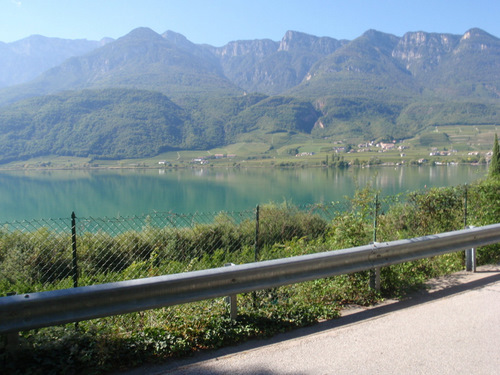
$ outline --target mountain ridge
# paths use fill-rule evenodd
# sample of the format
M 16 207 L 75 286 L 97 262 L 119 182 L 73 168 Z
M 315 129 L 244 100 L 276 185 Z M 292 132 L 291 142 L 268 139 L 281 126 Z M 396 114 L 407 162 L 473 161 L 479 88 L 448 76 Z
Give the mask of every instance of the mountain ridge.
M 160 137 L 169 149 L 206 149 L 257 137 L 261 140 L 271 133 L 303 133 L 318 137 L 357 137 L 372 138 L 410 137 L 425 127 L 456 121 L 466 124 L 478 120 L 489 123 L 500 122 L 500 39 L 478 28 L 469 29 L 462 35 L 419 31 L 406 33 L 401 37 L 371 29 L 351 41 L 316 36 L 292 30 L 287 31 L 279 42 L 266 39 L 232 41 L 221 47 L 193 43 L 181 34 L 168 30 L 161 35 L 148 28 L 137 28 L 120 38 L 105 43 L 85 53 L 69 57 L 29 82 L 0 89 L 0 110 L 4 123 L 0 125 L 0 147 L 9 148 L 9 141 L 21 137 L 9 123 L 25 123 L 18 118 L 32 118 L 37 127 L 56 127 L 60 132 L 50 132 L 51 139 L 56 140 L 69 128 L 67 111 L 82 114 L 78 103 L 100 100 L 104 96 L 116 106 L 107 106 L 111 120 L 98 111 L 95 115 L 104 128 L 130 133 L 130 125 L 120 108 L 134 97 L 138 104 L 130 107 L 139 113 L 148 107 L 146 98 L 156 98 L 153 117 L 166 119 L 165 111 L 175 111 L 175 127 L 170 126 L 168 120 L 151 123 L 173 134 Z M 105 158 L 122 157 L 136 157 L 145 151 L 140 147 L 130 147 L 130 152 L 120 148 L 107 137 L 107 148 L 84 147 L 85 152 Z M 157 153 L 163 147 L 147 137 L 139 137 L 143 142 L 155 145 L 148 148 Z M 440 103 L 432 116 L 424 115 L 430 103 Z M 40 122 L 35 112 L 48 109 L 51 115 Z M 450 116 L 450 110 L 462 107 L 470 108 L 469 112 Z M 38 153 L 63 152 L 48 147 L 36 149 Z M 43 95 L 51 95 L 50 105 L 42 104 Z M 23 157 L 29 157 L 29 147 L 23 151 Z M 44 135 L 49 133 L 34 129 L 34 133 Z M 126 111 L 133 118 L 143 118 L 131 112 Z M 0 43 L 0 52 L 7 45 Z M 85 136 L 88 142 L 96 142 Z M 62 121 L 53 123 L 54 118 Z
M 39 35 L 33 35 L 26 38 L 10 43 L 4 43 L 0 42 L 0 87 L 5 87 L 26 82 L 33 79 L 44 71 L 54 66 L 58 65 L 68 58 L 75 56 L 82 55 L 95 49 L 112 41 L 111 39 L 105 38 L 99 41 L 90 41 L 85 39 L 73 40 L 46 37 Z

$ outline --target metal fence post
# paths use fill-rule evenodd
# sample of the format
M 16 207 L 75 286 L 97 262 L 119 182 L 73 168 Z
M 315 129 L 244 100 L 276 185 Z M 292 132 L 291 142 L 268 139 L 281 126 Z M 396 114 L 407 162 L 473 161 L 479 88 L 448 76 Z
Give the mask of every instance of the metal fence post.
M 236 320 L 237 318 L 237 296 L 238 295 L 234 294 L 227 297 L 226 298 L 226 302 L 229 304 L 230 308 L 230 316 L 231 320 Z M 235 266 L 235 264 L 233 263 L 226 263 L 225 266 Z
M 467 228 L 467 221 L 468 197 L 468 191 L 467 184 L 465 184 L 464 197 L 464 228 Z
M 258 204 L 256 207 L 256 224 L 255 233 L 254 252 L 254 261 L 256 262 L 258 261 L 259 249 L 259 224 L 260 208 Z
M 256 207 L 256 214 L 255 212 L 256 220 L 255 236 L 254 249 L 254 262 L 258 262 L 259 248 L 259 229 L 260 222 L 259 224 L 260 218 L 260 207 L 258 204 Z M 253 307 L 256 308 L 257 306 L 257 295 L 255 291 L 253 293 L 252 291 Z
M 376 267 L 375 269 L 371 269 L 370 272 L 370 288 L 375 290 L 380 291 L 381 286 L 380 273 L 380 267 Z M 375 202 L 373 222 L 373 244 L 375 244 L 377 239 L 377 225 L 378 209 L 379 203 L 378 198 L 378 194 L 376 194 L 375 198 Z
M 73 285 L 75 288 L 78 287 L 78 276 L 77 255 L 76 233 L 76 216 L 74 212 L 73 211 L 71 216 L 72 244 L 72 256 L 73 260 L 72 265 L 72 269 Z

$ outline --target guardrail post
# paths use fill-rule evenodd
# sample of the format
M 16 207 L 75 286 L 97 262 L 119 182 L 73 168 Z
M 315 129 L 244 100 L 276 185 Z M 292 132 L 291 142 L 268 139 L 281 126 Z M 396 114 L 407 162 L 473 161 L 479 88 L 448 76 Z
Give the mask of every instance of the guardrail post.
M 474 248 L 470 248 L 472 249 L 465 250 L 466 264 L 466 271 L 469 272 L 476 272 L 476 249 Z
M 373 269 L 370 269 L 369 280 L 369 287 L 378 291 L 380 291 L 381 287 L 381 267 L 377 267 Z M 371 244 L 375 246 L 375 242 Z
M 230 316 L 231 320 L 236 320 L 237 318 L 237 296 L 238 295 L 234 294 L 226 297 L 226 303 L 228 303 L 230 308 Z M 226 263 L 225 266 L 235 266 L 235 264 L 233 263 Z
M 2 340 L 5 344 L 5 349 L 10 350 L 16 349 L 19 345 L 19 332 L 10 332 L 3 335 Z M 9 296 L 16 295 L 16 292 L 10 292 L 5 295 Z
M 477 265 L 476 258 L 476 248 L 473 248 L 465 250 L 465 259 L 466 271 L 469 272 L 476 272 L 476 263 Z M 467 228 L 474 228 L 474 226 L 470 226 Z

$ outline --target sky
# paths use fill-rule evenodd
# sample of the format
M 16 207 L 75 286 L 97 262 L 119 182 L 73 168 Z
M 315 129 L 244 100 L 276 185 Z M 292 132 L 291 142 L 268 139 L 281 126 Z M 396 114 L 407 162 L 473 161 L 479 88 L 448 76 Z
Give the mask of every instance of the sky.
M 495 36 L 500 37 L 500 0 L 252 0 L 0 0 L 0 42 L 13 42 L 36 34 L 67 39 L 80 39 L 99 40 L 105 37 L 118 38 L 138 27 L 148 27 L 159 33 L 171 30 L 183 35 L 192 42 L 199 44 L 208 44 L 219 47 L 236 40 L 270 39 L 278 42 L 289 29 L 313 35 L 352 40 L 371 29 L 399 36 L 409 31 L 422 31 L 457 34 L 461 35 L 473 27 L 478 27 Z

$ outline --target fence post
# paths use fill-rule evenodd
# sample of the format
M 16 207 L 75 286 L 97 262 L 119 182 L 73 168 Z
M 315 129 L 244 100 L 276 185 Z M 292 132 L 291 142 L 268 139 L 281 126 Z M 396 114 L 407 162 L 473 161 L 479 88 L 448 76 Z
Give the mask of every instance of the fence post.
M 468 228 L 467 227 L 467 221 L 468 197 L 468 191 L 467 184 L 465 184 L 464 197 L 464 229 Z
M 375 269 L 371 269 L 370 272 L 370 288 L 375 290 L 380 291 L 381 286 L 380 275 L 380 267 L 376 267 Z M 378 194 L 376 194 L 375 197 L 375 202 L 373 222 L 373 243 L 375 244 L 377 240 L 377 226 L 378 208 L 379 204 L 378 199 Z
M 254 253 L 254 262 L 258 262 L 259 248 L 259 231 L 260 211 L 260 207 L 258 204 L 256 207 L 256 225 L 255 232 Z M 257 306 L 257 295 L 255 291 L 253 293 L 252 291 L 253 307 L 256 308 Z
M 75 289 L 78 285 L 78 264 L 76 250 L 76 217 L 75 212 L 71 212 L 71 245 L 73 249 L 73 286 Z
M 77 255 L 76 232 L 76 216 L 73 210 L 71 217 L 72 245 L 72 270 L 73 286 L 74 288 L 78 287 L 78 274 Z M 75 328 L 78 329 L 79 324 L 75 321 Z
M 74 212 L 72 212 L 71 219 L 72 219 L 71 223 L 72 237 L 72 256 L 73 260 L 72 265 L 72 269 L 73 285 L 75 288 L 78 287 L 78 276 L 77 255 L 76 233 L 76 216 Z
M 256 262 L 258 261 L 259 249 L 259 224 L 260 208 L 258 204 L 256 207 L 256 224 L 255 233 L 254 252 L 254 261 Z
M 226 298 L 226 302 L 229 304 L 230 308 L 230 316 L 231 320 L 236 320 L 237 318 L 237 296 L 238 295 L 234 294 L 227 297 Z M 226 263 L 225 266 L 233 266 L 236 264 L 232 263 Z

